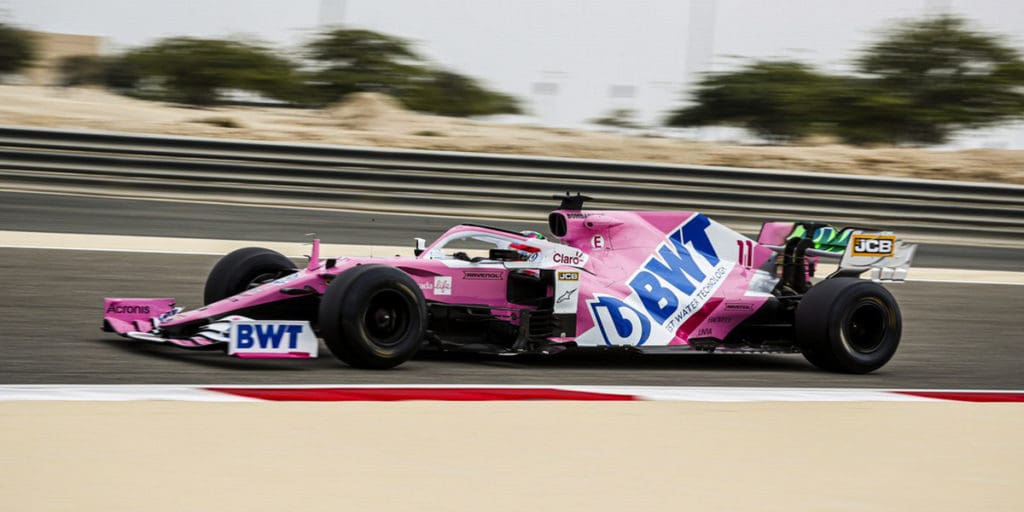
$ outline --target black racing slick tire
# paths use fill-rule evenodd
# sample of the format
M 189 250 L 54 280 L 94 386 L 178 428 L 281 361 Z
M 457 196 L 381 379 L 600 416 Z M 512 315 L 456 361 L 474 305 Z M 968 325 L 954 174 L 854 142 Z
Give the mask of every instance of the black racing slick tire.
M 236 250 L 222 257 L 209 272 L 204 289 L 204 304 L 210 304 L 232 296 L 251 288 L 297 271 L 294 262 L 278 252 L 258 247 L 249 247 Z
M 796 339 L 806 359 L 819 368 L 835 372 L 861 374 L 872 372 L 885 365 L 895 354 L 901 337 L 902 321 L 899 307 L 890 292 L 875 282 L 853 278 L 835 278 L 823 281 L 810 288 L 801 300 L 797 308 L 795 318 Z
M 412 358 L 422 345 L 426 333 L 427 317 L 426 301 L 418 285 L 405 273 L 395 268 L 383 265 L 360 265 L 344 272 L 332 281 L 322 297 L 319 312 L 320 333 L 325 343 L 334 356 L 352 367 L 371 369 L 385 369 L 394 367 Z

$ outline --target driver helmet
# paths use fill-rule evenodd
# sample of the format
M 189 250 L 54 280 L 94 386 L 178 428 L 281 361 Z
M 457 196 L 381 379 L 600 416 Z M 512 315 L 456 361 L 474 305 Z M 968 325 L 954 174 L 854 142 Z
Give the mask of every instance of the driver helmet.
M 542 233 L 535 231 L 529 230 L 525 230 L 520 232 L 520 234 L 528 238 L 546 240 L 546 237 Z

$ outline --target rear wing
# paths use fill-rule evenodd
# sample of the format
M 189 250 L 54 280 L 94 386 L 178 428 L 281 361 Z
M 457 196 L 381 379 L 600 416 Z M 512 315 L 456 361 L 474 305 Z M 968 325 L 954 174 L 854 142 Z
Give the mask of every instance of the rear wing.
M 904 282 L 918 244 L 907 243 L 899 239 L 892 232 L 872 232 L 854 231 L 851 235 L 850 240 L 839 262 L 839 268 L 834 276 L 859 276 L 865 272 L 870 271 L 870 277 L 873 281 Z
M 786 239 L 785 245 L 764 244 L 782 255 L 784 281 L 797 283 L 797 288 L 802 288 L 806 280 L 800 273 L 804 269 L 810 269 L 808 277 L 813 276 L 814 263 L 809 258 L 838 261 L 838 269 L 827 277 L 858 277 L 869 271 L 872 281 L 904 282 L 918 245 L 905 242 L 889 231 L 875 231 L 851 227 L 840 229 L 825 226 L 818 229 L 796 233 L 795 229 Z M 826 241 L 819 238 L 822 231 L 827 234 Z M 767 238 L 763 229 L 761 239 Z M 779 237 L 777 232 L 773 237 Z

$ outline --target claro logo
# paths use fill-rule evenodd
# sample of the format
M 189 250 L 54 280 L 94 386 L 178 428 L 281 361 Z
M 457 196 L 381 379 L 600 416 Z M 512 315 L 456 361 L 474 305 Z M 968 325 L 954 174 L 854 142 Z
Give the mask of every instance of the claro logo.
M 573 255 L 564 254 L 560 253 L 555 253 L 552 258 L 554 262 L 559 264 L 574 265 L 580 265 L 582 260 L 580 252 Z
M 150 314 L 150 306 L 146 305 L 119 305 L 115 304 L 110 306 L 106 309 L 106 313 L 123 314 Z

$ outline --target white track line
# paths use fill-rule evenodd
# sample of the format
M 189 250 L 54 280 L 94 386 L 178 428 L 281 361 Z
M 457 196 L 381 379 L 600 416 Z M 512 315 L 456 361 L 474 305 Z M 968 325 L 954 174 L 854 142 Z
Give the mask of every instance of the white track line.
M 212 255 L 219 256 L 238 248 L 253 246 L 265 247 L 290 256 L 298 257 L 309 252 L 309 243 L 264 241 L 161 237 L 15 231 L 0 230 L 0 247 L 51 250 L 101 251 L 163 254 Z M 1003 285 L 1024 285 L 1024 272 L 929 268 L 912 267 L 908 276 L 908 281 L 957 284 Z M 411 240 L 408 246 L 339 244 L 323 244 L 321 250 L 322 256 L 412 256 L 413 245 Z
M 318 389 L 337 390 L 361 390 L 384 389 L 392 391 L 406 389 L 468 389 L 520 390 L 543 389 L 619 395 L 645 401 L 724 402 L 944 402 L 949 400 L 903 394 L 908 391 L 917 392 L 1004 394 L 1019 395 L 1022 391 L 996 390 L 907 390 L 840 388 L 771 388 L 735 387 L 626 386 L 458 385 L 428 385 L 165 385 L 0 385 L 0 401 L 166 401 L 215 402 L 250 402 L 263 400 L 213 391 L 207 388 L 298 390 Z
M 225 402 L 254 401 L 247 398 L 209 391 L 196 386 L 102 385 L 0 385 L 0 401 L 121 401 L 160 400 L 202 402 Z
M 8 231 L 0 230 L 0 247 L 53 250 L 128 252 L 164 254 L 211 255 L 219 256 L 237 248 L 253 246 L 265 247 L 290 256 L 298 257 L 309 253 L 310 242 L 260 241 L 138 236 Z M 321 254 L 325 256 L 392 256 L 397 255 L 412 256 L 413 244 L 412 239 L 406 247 L 381 245 L 321 244 Z
M 951 279 L 927 279 L 913 278 L 913 277 L 907 280 L 914 282 L 930 283 L 953 284 L 986 285 L 999 285 L 1024 286 L 1024 282 L 1018 282 L 1009 279 L 1005 281 L 979 280 Z M 970 271 L 959 271 L 951 269 L 926 269 L 929 270 L 940 270 L 952 272 L 972 272 Z M 1018 275 L 1015 273 L 1006 272 L 1010 274 Z

